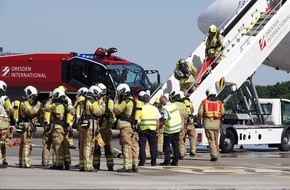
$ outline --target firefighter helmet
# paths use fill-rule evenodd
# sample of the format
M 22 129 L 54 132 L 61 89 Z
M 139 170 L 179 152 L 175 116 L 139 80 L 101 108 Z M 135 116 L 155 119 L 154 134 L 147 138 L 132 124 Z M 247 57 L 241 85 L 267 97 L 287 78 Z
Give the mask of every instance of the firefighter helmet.
M 4 92 L 6 91 L 7 87 L 7 85 L 4 81 L 0 80 L 0 90 Z
M 37 96 L 38 94 L 38 93 L 37 89 L 33 86 L 27 86 L 24 90 L 24 98 L 28 98 L 32 96 L 32 95 Z
M 54 89 L 52 93 L 52 97 L 55 99 L 58 99 L 65 96 L 65 92 L 60 88 L 55 88 L 57 89 Z
M 215 89 L 214 89 L 210 87 L 206 90 L 206 96 L 211 96 L 209 95 L 215 96 L 216 94 L 216 93 Z
M 99 96 L 102 92 L 102 90 L 100 89 L 101 88 L 95 85 L 94 85 L 90 87 L 88 91 L 89 95 L 93 96 L 94 97 L 99 97 Z
M 62 86 L 60 86 L 57 88 L 61 90 L 64 91 L 65 95 L 67 92 L 67 88 L 66 87 L 61 85 Z
M 102 83 L 97 83 L 96 86 L 97 86 L 102 90 L 101 95 L 105 95 L 107 92 L 107 87 Z
M 214 25 L 210 25 L 209 28 L 209 33 L 217 33 L 217 29 L 218 30 L 216 26 Z
M 141 98 L 146 94 L 148 94 L 144 91 L 140 91 L 138 94 L 139 100 Z
M 77 95 L 77 97 L 81 96 L 85 96 L 88 91 L 88 88 L 86 87 L 82 87 L 78 89 L 76 97 Z
M 122 95 L 125 96 L 130 94 L 130 88 L 127 84 L 123 83 L 122 83 L 118 85 L 117 88 L 117 93 L 118 95 Z

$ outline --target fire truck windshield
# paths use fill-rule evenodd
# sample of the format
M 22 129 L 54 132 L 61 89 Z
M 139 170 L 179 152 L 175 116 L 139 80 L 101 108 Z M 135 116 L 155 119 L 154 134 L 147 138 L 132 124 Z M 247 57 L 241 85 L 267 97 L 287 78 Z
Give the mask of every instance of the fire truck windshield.
M 137 90 L 149 90 L 151 89 L 151 85 L 149 80 L 143 68 L 137 64 L 131 63 L 132 64 L 124 65 L 115 64 L 113 65 L 106 65 L 107 69 L 108 68 L 111 75 L 115 83 L 115 85 L 118 85 L 120 83 L 124 83 L 128 84 L 131 88 L 135 88 L 139 87 L 140 89 Z

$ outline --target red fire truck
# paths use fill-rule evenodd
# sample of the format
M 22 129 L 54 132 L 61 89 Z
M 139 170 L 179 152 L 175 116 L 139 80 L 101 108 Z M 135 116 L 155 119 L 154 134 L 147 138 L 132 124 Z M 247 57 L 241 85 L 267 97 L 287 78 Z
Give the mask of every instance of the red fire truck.
M 151 91 L 151 84 L 147 75 L 148 74 L 156 74 L 158 84 L 160 80 L 160 76 L 157 70 L 145 70 L 139 65 L 114 55 L 117 51 L 116 47 L 107 49 L 99 48 L 92 54 L 86 54 L 73 52 L 67 53 L 28 53 L 22 54 L 2 53 L 0 57 L 1 72 L 0 79 L 6 82 L 8 86 L 7 93 L 12 99 L 21 97 L 21 93 L 26 86 L 29 85 L 35 86 L 39 91 L 41 97 L 46 98 L 48 93 L 58 86 L 61 85 L 66 86 L 70 95 L 76 92 L 78 88 L 86 86 L 87 87 L 100 82 L 104 83 L 107 87 L 110 96 L 114 98 L 116 86 L 120 83 L 127 83 L 131 89 L 134 96 L 141 90 L 147 91 Z

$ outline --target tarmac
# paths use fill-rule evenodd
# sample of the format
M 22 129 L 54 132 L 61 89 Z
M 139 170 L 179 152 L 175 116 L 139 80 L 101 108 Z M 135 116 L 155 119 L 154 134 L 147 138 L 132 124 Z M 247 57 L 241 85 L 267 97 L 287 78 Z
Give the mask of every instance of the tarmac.
M 249 190 L 256 189 L 267 190 L 281 190 L 290 189 L 290 152 L 281 152 L 277 149 L 264 146 L 253 146 L 242 149 L 235 147 L 234 153 L 222 154 L 217 162 L 209 162 L 209 150 L 205 147 L 198 147 L 198 152 L 193 158 L 188 155 L 182 160 L 180 160 L 178 166 L 160 166 L 159 163 L 163 162 L 163 158 L 158 158 L 156 167 L 152 167 L 147 159 L 145 166 L 139 167 L 139 173 L 120 173 L 107 171 L 104 155 L 101 160 L 101 170 L 97 172 L 80 172 L 75 165 L 78 164 L 78 149 L 71 150 L 72 156 L 72 165 L 71 170 L 67 171 L 53 170 L 41 167 L 41 155 L 42 147 L 40 138 L 34 138 L 31 158 L 32 168 L 19 168 L 18 161 L 18 146 L 7 149 L 7 160 L 9 164 L 6 169 L 0 169 L 0 189 L 206 189 Z M 115 158 L 115 163 L 114 170 L 122 168 L 122 158 Z M 114 139 L 113 142 L 114 153 L 118 156 L 119 144 L 118 139 Z

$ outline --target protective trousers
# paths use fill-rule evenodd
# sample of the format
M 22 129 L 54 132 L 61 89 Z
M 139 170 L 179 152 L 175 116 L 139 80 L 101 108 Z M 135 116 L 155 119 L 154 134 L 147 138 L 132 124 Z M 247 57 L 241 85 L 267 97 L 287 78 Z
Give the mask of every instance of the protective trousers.
M 94 169 L 93 164 L 93 153 L 94 147 L 95 145 L 93 136 L 92 136 L 95 132 L 92 131 L 92 128 L 86 128 L 79 127 L 79 170 L 82 171 L 91 171 Z
M 192 155 L 196 154 L 196 131 L 195 127 L 193 123 L 189 123 L 187 126 L 185 138 L 187 134 L 187 137 L 188 135 L 190 146 L 190 154 Z
M 60 167 L 64 165 L 63 164 L 67 165 L 71 164 L 71 157 L 69 149 L 69 144 L 66 138 L 65 139 L 66 134 L 63 127 L 55 124 L 53 129 L 52 130 L 52 140 L 53 146 L 52 146 L 55 153 L 55 159 L 54 166 Z
M 21 136 L 21 140 L 19 150 L 19 164 L 20 168 L 28 168 L 31 166 L 30 157 L 31 152 L 32 148 L 32 143 L 31 145 L 32 139 L 32 135 L 33 135 L 32 131 L 32 127 L 33 127 L 32 123 L 26 122 L 25 124 L 24 122 L 25 130 L 24 132 Z
M 104 148 L 107 165 L 108 169 L 112 169 L 114 165 L 114 157 L 112 151 L 111 143 L 112 139 L 112 132 L 111 127 L 105 127 L 107 128 L 100 129 L 99 134 L 102 139 L 104 143 Z M 93 162 L 94 168 L 99 169 L 100 167 L 101 149 L 102 145 L 96 139 L 95 144 L 95 148 L 93 156 Z
M 179 136 L 178 142 L 179 152 L 179 158 L 183 158 L 186 154 L 185 138 L 186 134 L 185 136 L 185 132 L 184 128 L 180 131 Z
M 213 158 L 217 158 L 219 155 L 219 130 L 213 129 L 205 129 L 205 134 L 208 140 L 210 152 L 210 157 Z
M 120 129 L 120 144 L 122 148 L 123 162 L 123 168 L 126 170 L 131 170 L 132 168 L 132 145 L 133 147 L 132 137 L 134 136 L 133 133 L 133 129 L 128 127 Z
M 163 140 L 164 132 L 164 128 L 163 127 L 159 129 L 158 128 L 157 139 L 157 151 L 160 153 L 164 152 L 163 151 Z
M 0 129 L 0 166 L 3 165 L 3 162 L 6 162 L 6 146 L 7 136 L 9 133 L 9 129 Z
M 42 166 L 47 166 L 49 162 L 50 152 L 51 147 L 52 143 L 52 139 L 51 130 L 44 130 L 44 131 L 42 139 L 43 148 L 42 151 Z
M 132 169 L 138 169 L 139 155 L 139 135 L 137 131 L 133 131 L 132 142 Z

